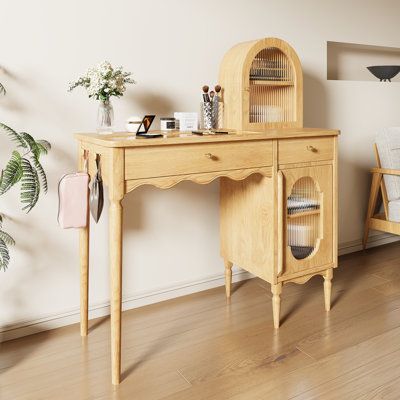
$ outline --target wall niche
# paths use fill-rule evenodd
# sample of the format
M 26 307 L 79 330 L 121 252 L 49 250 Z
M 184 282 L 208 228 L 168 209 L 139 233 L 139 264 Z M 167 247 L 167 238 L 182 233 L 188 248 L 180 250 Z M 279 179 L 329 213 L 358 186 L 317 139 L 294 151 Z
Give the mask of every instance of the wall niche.
M 327 80 L 334 80 L 361 81 L 372 81 L 379 82 L 379 79 L 375 77 L 372 73 L 367 70 L 367 66 L 394 65 L 400 65 L 400 48 L 350 43 L 327 41 Z M 400 82 L 400 73 L 391 80 L 393 82 Z

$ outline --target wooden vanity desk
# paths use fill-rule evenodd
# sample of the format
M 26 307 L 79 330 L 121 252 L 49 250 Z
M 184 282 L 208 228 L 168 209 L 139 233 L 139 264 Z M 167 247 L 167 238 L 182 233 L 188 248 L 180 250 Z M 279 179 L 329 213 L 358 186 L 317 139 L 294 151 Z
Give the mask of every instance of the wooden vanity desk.
M 201 184 L 209 183 L 217 178 L 221 178 L 221 231 L 221 254 L 225 262 L 226 286 L 226 296 L 230 297 L 232 263 L 247 270 L 272 284 L 275 326 L 279 325 L 279 297 L 283 283 L 294 281 L 306 281 L 316 274 L 325 276 L 325 305 L 329 308 L 331 269 L 336 266 L 336 183 L 337 131 L 318 129 L 293 128 L 256 133 L 242 131 L 218 136 L 201 136 L 173 133 L 164 138 L 154 139 L 137 139 L 126 134 L 101 135 L 97 134 L 75 134 L 79 147 L 79 167 L 83 167 L 85 152 L 89 158 L 89 174 L 94 177 L 96 154 L 100 155 L 103 179 L 109 195 L 109 242 L 111 289 L 111 322 L 112 384 L 120 383 L 121 357 L 122 245 L 123 239 L 122 225 L 123 211 L 121 202 L 125 194 L 143 185 L 152 185 L 165 190 L 183 181 L 191 181 Z M 298 219 L 295 214 L 287 214 L 287 197 L 296 181 L 303 176 L 310 176 L 317 182 L 319 193 L 324 199 L 324 207 L 303 212 L 314 212 L 320 226 L 317 249 L 313 257 L 297 260 L 292 256 L 285 231 L 287 222 Z M 81 334 L 86 337 L 88 329 L 89 225 L 80 231 L 81 305 Z
M 236 265 L 271 284 L 274 326 L 279 329 L 280 299 L 283 285 L 289 282 L 304 283 L 317 274 L 324 278 L 324 302 L 326 311 L 330 310 L 331 282 L 337 262 L 337 182 L 338 130 L 303 128 L 303 77 L 299 58 L 289 44 L 277 38 L 267 38 L 236 45 L 226 53 L 221 64 L 219 82 L 222 86 L 224 111 L 223 126 L 230 129 L 229 135 L 200 136 L 176 132 L 158 139 L 138 139 L 128 134 L 101 135 L 95 134 L 75 134 L 79 144 L 79 167 L 83 169 L 85 153 L 89 158 L 89 174 L 94 176 L 96 154 L 100 155 L 103 177 L 109 198 L 109 232 L 111 291 L 111 322 L 112 384 L 120 383 L 121 353 L 122 212 L 121 202 L 125 194 L 144 184 L 166 189 L 184 181 L 206 184 L 220 177 L 220 235 L 221 255 L 224 261 L 226 296 L 231 296 L 232 265 Z M 80 231 L 81 300 L 81 333 L 84 337 L 88 331 L 88 297 L 89 225 Z

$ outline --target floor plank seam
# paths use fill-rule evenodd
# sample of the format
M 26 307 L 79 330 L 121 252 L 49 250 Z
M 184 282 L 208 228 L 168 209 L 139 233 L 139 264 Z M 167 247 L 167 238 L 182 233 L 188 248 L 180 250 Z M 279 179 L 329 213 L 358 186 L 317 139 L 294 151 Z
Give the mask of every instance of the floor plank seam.
M 364 340 L 358 342 L 358 343 L 350 345 L 346 347 L 344 347 L 338 352 L 328 354 L 319 358 L 312 357 L 311 355 L 307 353 L 299 347 L 299 345 L 296 346 L 297 349 L 314 360 L 314 361 L 319 362 L 322 360 L 335 356 L 337 354 L 359 345 L 367 341 L 380 336 L 384 334 L 395 330 L 400 329 L 400 325 L 394 327 L 384 331 L 385 332 L 378 333 L 369 337 Z M 392 310 L 393 311 L 400 310 L 400 307 L 398 307 Z M 384 356 L 380 356 L 375 359 L 374 360 L 378 359 Z M 361 315 L 365 313 L 359 313 L 361 314 L 357 314 L 357 315 Z M 345 321 L 352 318 L 347 318 L 349 319 L 342 320 Z
M 386 297 L 388 298 L 392 296 L 397 296 L 393 294 L 386 294 L 385 291 L 381 290 L 376 287 L 371 287 L 371 289 L 378 293 L 382 295 L 382 294 Z M 385 283 L 387 283 L 391 282 L 389 281 L 387 282 Z M 397 309 L 400 308 L 399 306 L 398 308 L 395 309 Z
M 392 280 L 378 275 L 378 274 L 373 273 L 371 274 L 370 275 L 376 278 L 382 279 L 386 281 L 387 282 L 391 282 Z
M 379 399 L 379 397 L 375 397 L 376 396 L 374 395 L 379 394 L 379 391 L 383 390 L 388 387 L 390 387 L 390 385 L 399 380 L 398 376 L 397 378 L 393 378 L 393 379 L 386 382 L 377 386 L 370 391 L 370 395 L 373 396 L 375 396 L 370 398 L 375 398 Z M 354 399 L 355 400 L 361 400 L 366 398 L 365 394 L 361 394 L 361 395 Z
M 371 364 L 375 362 L 380 359 L 388 356 L 388 353 L 383 355 L 379 355 L 375 358 L 374 358 L 367 362 L 353 368 L 351 368 L 344 373 L 338 375 L 330 379 L 328 379 L 322 383 L 316 385 L 301 392 L 290 398 L 291 400 L 303 395 L 315 389 L 335 380 L 344 375 L 351 373 Z M 356 344 L 342 349 L 339 352 L 330 354 L 324 357 L 318 359 L 316 362 L 321 362 L 328 359 L 335 357 L 339 354 L 346 351 L 351 348 L 359 346 L 363 343 L 376 337 L 383 335 L 383 333 L 381 333 Z M 396 329 L 399 330 L 399 327 L 397 327 L 384 332 L 386 333 Z M 349 382 L 355 381 L 360 378 L 357 377 L 350 380 Z M 369 374 L 370 372 L 363 373 L 359 376 L 364 376 Z M 344 385 L 340 385 L 339 387 Z M 308 353 L 303 352 L 306 354 Z
M 390 303 L 395 300 L 391 298 L 391 299 L 388 300 L 386 299 L 380 303 L 375 304 L 365 310 L 345 318 L 332 324 L 332 326 L 333 326 L 344 323 L 358 317 L 362 316 L 363 314 L 367 314 L 380 307 L 384 305 L 385 304 L 390 304 Z M 372 289 L 380 294 L 382 294 L 383 293 L 374 287 L 365 290 L 370 290 Z M 392 312 L 397 311 L 395 310 L 400 310 L 400 305 L 399 305 L 390 310 Z M 324 328 L 316 332 L 317 333 L 323 332 L 327 330 Z M 397 327 L 392 328 L 388 330 L 397 329 Z M 389 298 L 389 295 L 385 296 L 385 297 Z M 381 334 L 378 334 L 374 336 L 378 336 Z
M 300 351 L 300 352 L 304 354 L 314 361 L 317 361 L 317 359 L 313 357 L 305 351 L 299 347 L 297 346 L 296 345 L 296 349 Z
M 181 377 L 191 386 L 193 386 L 193 385 L 184 375 L 178 368 L 177 370 L 176 370 Z
M 378 293 L 382 295 L 382 294 L 385 295 L 385 293 L 375 287 L 371 287 L 371 289 Z
M 294 397 L 290 397 L 290 400 L 294 400 L 300 397 L 304 397 L 307 393 L 312 392 L 319 388 L 323 387 L 325 385 L 334 381 L 343 376 L 358 370 L 375 362 L 381 358 L 384 358 L 388 354 L 380 356 L 356 367 L 350 369 L 344 373 L 340 374 L 336 376 L 326 380 L 323 382 L 310 387 L 309 388 L 294 395 Z M 337 390 L 352 382 L 356 381 L 362 377 L 371 373 L 367 372 L 351 379 L 345 383 L 335 386 L 335 389 L 330 390 Z M 333 356 L 336 356 L 337 353 L 333 353 L 315 361 L 320 362 Z M 350 345 L 350 347 L 342 350 L 338 353 L 345 351 L 351 347 L 355 347 Z M 365 393 L 360 397 L 365 396 Z M 316 397 L 310 397 L 311 399 Z

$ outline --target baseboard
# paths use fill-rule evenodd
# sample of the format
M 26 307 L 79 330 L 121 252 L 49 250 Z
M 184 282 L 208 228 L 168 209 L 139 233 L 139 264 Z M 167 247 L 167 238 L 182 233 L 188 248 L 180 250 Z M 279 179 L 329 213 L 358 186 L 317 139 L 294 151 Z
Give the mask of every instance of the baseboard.
M 400 240 L 399 236 L 386 233 L 378 233 L 374 235 L 370 235 L 368 240 L 367 247 L 368 248 L 376 247 L 382 245 L 392 243 Z M 351 241 L 343 243 L 339 245 L 339 255 L 343 255 L 363 250 L 362 243 L 362 239 L 358 239 L 360 240 Z
M 127 310 L 194 293 L 224 285 L 224 274 L 219 274 L 199 281 L 189 282 L 176 286 L 164 288 L 154 291 L 142 293 L 123 299 L 123 310 Z M 75 309 L 65 313 L 48 316 L 40 319 L 29 321 L 25 321 L 0 328 L 0 342 L 15 339 L 24 336 L 76 323 L 80 320 L 79 309 Z M 380 233 L 369 237 L 368 248 L 390 243 L 400 240 L 400 237 L 389 234 L 384 234 Z M 339 255 L 343 255 L 362 250 L 362 239 L 339 244 Z M 96 318 L 109 315 L 109 303 L 95 305 L 90 307 L 90 319 Z M 253 276 L 245 271 L 239 270 L 233 272 L 233 283 L 251 278 Z
M 224 285 L 225 281 L 225 274 L 219 274 L 197 281 L 191 281 L 176 286 L 168 287 L 149 292 L 143 292 L 136 295 L 123 299 L 122 304 L 123 311 L 148 305 L 194 293 Z M 0 343 L 6 341 L 52 329 L 80 322 L 80 314 L 79 309 L 75 309 L 61 314 L 51 315 L 40 319 L 29 321 L 24 321 L 0 328 Z M 89 311 L 89 318 L 92 319 L 109 315 L 110 311 L 110 303 L 106 303 L 90 306 Z M 237 282 L 254 277 L 249 273 L 242 270 L 234 270 L 232 276 L 232 281 Z

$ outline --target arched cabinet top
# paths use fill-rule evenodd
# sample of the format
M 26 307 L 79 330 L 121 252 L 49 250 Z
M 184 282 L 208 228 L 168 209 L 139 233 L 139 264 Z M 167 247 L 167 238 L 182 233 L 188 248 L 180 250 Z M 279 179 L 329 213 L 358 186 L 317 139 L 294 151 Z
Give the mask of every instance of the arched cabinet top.
M 240 43 L 229 50 L 223 58 L 220 70 L 220 82 L 223 88 L 223 97 L 225 110 L 224 119 L 224 127 L 228 128 L 252 130 L 258 132 L 270 128 L 303 127 L 303 80 L 301 64 L 299 58 L 293 48 L 286 41 L 276 38 L 265 38 L 258 40 Z

